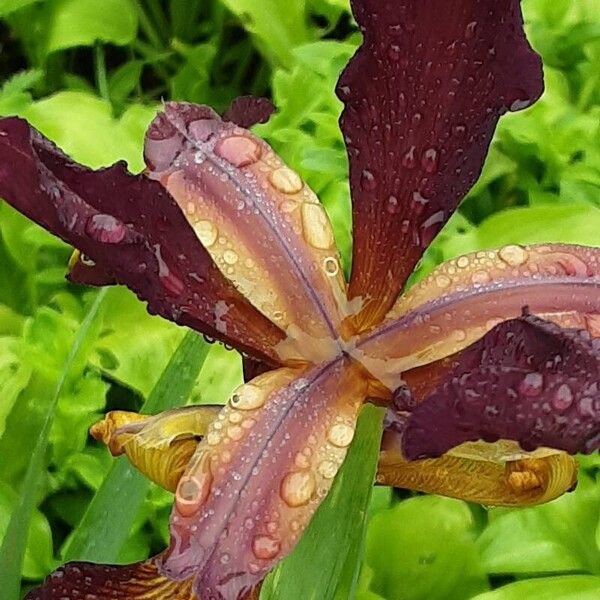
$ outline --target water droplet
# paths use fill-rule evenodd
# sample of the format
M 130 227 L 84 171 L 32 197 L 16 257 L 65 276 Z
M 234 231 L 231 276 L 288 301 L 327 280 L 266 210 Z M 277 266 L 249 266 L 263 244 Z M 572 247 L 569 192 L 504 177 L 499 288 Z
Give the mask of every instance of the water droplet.
M 395 61 L 399 60 L 401 56 L 401 49 L 400 45 L 396 44 L 389 44 L 387 53 L 390 60 Z
M 467 24 L 465 31 L 465 39 L 472 39 L 475 35 L 476 30 L 477 26 L 477 21 L 473 21 Z
M 429 202 L 429 199 L 423 196 L 420 191 L 414 191 L 412 195 L 412 204 L 416 211 L 420 213 Z
M 125 238 L 126 232 L 126 228 L 124 224 L 111 215 L 105 214 L 97 214 L 92 216 L 87 220 L 85 229 L 87 234 L 93 239 L 101 243 L 114 244 L 118 244 Z
M 240 387 L 233 395 L 230 401 L 231 406 L 236 409 L 245 410 L 252 410 L 262 407 L 265 401 L 265 396 L 261 389 L 252 384 L 247 384 Z
M 538 396 L 541 392 L 543 388 L 544 379 L 542 374 L 535 372 L 533 373 L 528 373 L 521 382 L 519 386 L 519 392 L 523 395 L 527 397 L 533 397 Z
M 323 267 L 326 273 L 330 277 L 334 277 L 338 274 L 339 270 L 339 264 L 336 258 L 332 257 L 326 257 L 323 262 Z
M 387 205 L 387 211 L 392 214 L 396 213 L 399 207 L 399 202 L 396 196 L 392 195 L 391 194 L 388 198 Z
M 412 116 L 411 121 L 414 126 L 418 126 L 422 121 L 423 117 L 422 113 L 418 112 L 417 112 Z
M 466 337 L 466 332 L 462 329 L 455 329 L 452 334 L 455 341 L 461 342 L 465 340 L 467 336 Z
M 485 271 L 479 270 L 474 272 L 471 278 L 473 284 L 478 285 L 482 285 L 489 282 L 491 279 L 490 275 Z
M 415 155 L 416 147 L 413 145 L 404 155 L 401 162 L 402 166 L 408 169 L 413 169 L 416 165 L 416 160 Z
M 499 253 L 499 257 L 506 263 L 511 266 L 515 267 L 523 265 L 527 261 L 528 257 L 528 253 L 524 247 L 516 245 L 509 245 L 500 249 Z
M 310 500 L 314 492 L 316 485 L 315 477 L 311 471 L 296 471 L 286 475 L 282 481 L 280 491 L 282 499 L 291 507 L 298 507 L 307 504 Z
M 429 148 L 423 152 L 421 163 L 424 170 L 428 173 L 433 173 L 437 170 L 438 166 L 438 151 L 434 148 Z
M 303 453 L 302 452 L 298 452 L 295 457 L 295 463 L 298 468 L 303 469 L 308 469 L 310 466 L 310 461 L 308 457 Z
M 280 550 L 280 542 L 272 537 L 265 535 L 259 535 L 254 538 L 252 544 L 252 551 L 257 558 L 266 560 L 276 557 Z
M 261 157 L 261 147 L 254 141 L 246 136 L 235 136 L 235 135 L 223 139 L 218 142 L 215 147 L 215 153 L 222 158 L 237 168 L 248 166 L 256 162 Z
M 97 264 L 96 263 L 86 255 L 82 253 L 79 256 L 79 261 L 84 265 L 88 267 L 93 267 Z
M 469 266 L 469 258 L 466 256 L 460 256 L 462 257 L 458 258 L 457 263 L 456 263 L 459 268 L 465 268 Z
M 460 136 L 464 135 L 466 131 L 466 127 L 463 125 L 457 125 L 453 127 L 453 131 L 455 135 Z
M 220 560 L 221 564 L 228 564 L 230 561 L 230 555 L 226 553 L 224 553 L 220 556 Z
M 573 401 L 573 394 L 571 388 L 566 384 L 562 384 L 556 391 L 552 400 L 552 406 L 559 411 L 563 411 L 568 409 L 571 405 Z
M 332 461 L 326 460 L 322 460 L 324 461 L 320 462 L 317 468 L 318 472 L 326 479 L 332 479 L 336 474 L 338 470 L 337 464 Z
M 233 265 L 237 263 L 239 258 L 237 253 L 231 250 L 226 250 L 223 254 L 223 259 L 227 265 Z
M 368 192 L 374 190 L 377 186 L 377 182 L 375 177 L 371 171 L 366 169 L 362 171 L 360 181 L 360 185 L 363 190 Z
M 444 211 L 440 210 L 432 215 L 421 224 L 420 241 L 421 246 L 425 247 L 429 246 L 441 228 L 444 222 Z
M 210 221 L 206 220 L 202 220 L 197 222 L 194 226 L 194 231 L 204 247 L 208 248 L 214 244 L 218 236 L 218 231 L 216 227 Z
M 207 499 L 212 482 L 212 476 L 207 470 L 195 476 L 183 477 L 178 484 L 176 494 L 176 507 L 178 511 L 182 516 L 187 517 L 193 516 Z
M 219 432 L 215 431 L 210 431 L 207 435 L 206 440 L 209 445 L 216 445 L 220 443 L 221 439 L 221 435 Z
M 320 204 L 304 203 L 301 210 L 303 230 L 306 241 L 315 248 L 320 249 L 328 249 L 334 246 L 334 240 L 333 235 L 328 218 L 323 208 Z
M 269 182 L 278 190 L 286 194 L 294 194 L 300 192 L 303 188 L 304 185 L 299 175 L 289 168 L 284 166 L 273 171 L 269 175 Z
M 350 97 L 351 93 L 351 87 L 346 85 L 345 86 L 341 86 L 338 88 L 340 95 L 342 99 L 347 99 Z
M 354 430 L 351 426 L 341 423 L 331 427 L 328 433 L 328 441 L 335 446 L 343 448 L 348 446 L 351 442 L 354 436 Z
M 436 280 L 436 285 L 441 288 L 448 288 L 451 284 L 451 279 L 445 275 L 441 274 L 437 276 L 436 275 L 435 282 Z
M 200 120 L 193 121 L 189 124 L 188 129 L 189 136 L 194 140 L 204 142 L 210 139 L 217 131 L 219 126 L 217 121 L 213 119 L 198 119 Z
M 244 431 L 241 426 L 235 425 L 228 427 L 226 432 L 229 437 L 234 441 L 238 441 L 243 438 L 244 434 Z
M 510 104 L 510 110 L 511 112 L 515 112 L 524 109 L 528 107 L 533 103 L 530 99 L 527 99 L 523 100 L 516 100 Z

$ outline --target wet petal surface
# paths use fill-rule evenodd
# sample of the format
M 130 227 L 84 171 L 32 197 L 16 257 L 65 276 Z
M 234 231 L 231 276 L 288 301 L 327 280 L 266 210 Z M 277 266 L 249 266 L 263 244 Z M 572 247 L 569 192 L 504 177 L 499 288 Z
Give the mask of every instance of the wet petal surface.
M 351 297 L 363 297 L 365 308 L 360 321 L 363 326 L 373 325 L 384 316 L 424 251 L 478 177 L 498 118 L 508 110 L 518 110 L 532 104 L 542 93 L 541 62 L 525 40 L 519 0 L 430 0 L 426 2 L 411 2 L 404 0 L 354 0 L 352 4 L 355 17 L 364 35 L 364 43 L 341 76 L 336 93 L 346 105 L 340 122 L 348 149 L 353 204 L 354 240 Z
M 223 121 L 209 109 L 180 103 L 168 103 L 152 125 L 146 137 L 145 154 L 153 178 L 159 179 L 181 206 L 198 237 L 222 272 L 259 310 L 287 333 L 289 342 L 277 348 L 282 359 L 303 358 L 317 362 L 330 358 L 338 352 L 333 341 L 337 338 L 340 324 L 346 314 L 345 285 L 331 227 L 325 211 L 314 194 L 294 172 L 282 163 L 267 144 L 244 129 Z
M 160 184 L 145 177 L 129 175 L 123 163 L 96 171 L 75 164 L 25 122 L 15 117 L 0 120 L 0 195 L 24 214 L 78 249 L 98 266 L 102 276 L 126 285 L 147 302 L 150 311 L 224 341 L 250 354 L 276 364 L 278 360 L 272 348 L 283 338 L 282 332 L 251 306 L 218 270 L 189 225 L 178 206 Z
M 273 564 L 282 558 L 293 548 L 316 509 L 327 493 L 352 441 L 357 415 L 366 393 L 366 383 L 354 365 L 346 358 L 302 371 L 281 369 L 264 374 L 238 389 L 227 406 L 212 425 L 179 483 L 171 526 L 171 545 L 163 565 L 163 573 L 175 579 L 196 575 L 195 589 L 216 598 L 235 598 L 261 580 Z
M 559 245 L 530 246 L 508 246 L 498 250 L 473 253 L 444 263 L 402 297 L 381 326 L 358 342 L 353 354 L 377 378 L 394 390 L 402 383 L 399 374 L 453 355 L 473 343 L 500 322 L 520 316 L 525 305 L 534 314 L 557 323 L 564 327 L 585 329 L 595 336 L 600 329 L 600 249 L 577 246 Z
M 408 459 L 436 457 L 465 442 L 482 439 L 490 443 L 500 439 L 516 440 L 524 450 L 530 451 L 543 446 L 563 450 L 573 454 L 580 452 L 591 453 L 600 449 L 600 342 L 586 331 L 566 329 L 534 317 L 527 316 L 500 324 L 480 340 L 453 358 L 451 368 L 442 378 L 435 391 L 410 412 L 402 434 L 402 453 Z

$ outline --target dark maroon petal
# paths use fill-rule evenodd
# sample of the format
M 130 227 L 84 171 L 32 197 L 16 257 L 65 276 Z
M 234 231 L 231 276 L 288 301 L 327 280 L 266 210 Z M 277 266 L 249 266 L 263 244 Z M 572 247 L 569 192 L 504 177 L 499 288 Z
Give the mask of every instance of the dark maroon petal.
M 60 568 L 49 576 L 41 587 L 31 591 L 24 600 L 76 600 L 80 599 L 115 600 L 149 600 L 153 598 L 168 598 L 172 600 L 195 600 L 190 581 L 178 582 L 171 581 L 159 574 L 154 558 L 144 562 L 125 566 L 98 565 L 89 563 L 70 563 Z
M 223 115 L 223 119 L 234 123 L 243 128 L 249 128 L 257 124 L 262 124 L 267 122 L 275 109 L 274 105 L 266 98 L 250 96 L 243 96 L 235 99 Z
M 351 297 L 361 296 L 368 301 L 361 320 L 363 326 L 376 323 L 388 310 L 420 257 L 479 175 L 498 117 L 508 110 L 519 110 L 533 103 L 543 90 L 541 63 L 525 39 L 519 0 L 432 0 L 418 2 L 405 0 L 352 0 L 353 10 L 365 41 L 340 78 L 337 93 L 346 106 L 340 121 L 349 153 L 353 211 L 354 239 Z
M 249 382 L 256 377 L 271 370 L 272 368 L 270 365 L 264 362 L 253 359 L 249 357 L 243 357 L 242 361 L 244 382 Z
M 0 120 L 0 195 L 21 212 L 77 248 L 98 267 L 91 276 L 128 285 L 141 299 L 147 300 L 150 311 L 224 341 L 263 360 L 277 363 L 272 347 L 283 338 L 281 331 L 253 308 L 221 274 L 191 228 L 178 206 L 160 184 L 142 175 L 134 176 L 128 173 L 124 164 L 118 163 L 108 168 L 94 171 L 74 163 L 24 121 L 16 118 Z
M 113 285 L 117 283 L 113 277 L 96 264 L 89 258 L 75 250 L 69 263 L 69 272 L 67 277 L 72 283 L 77 284 L 91 286 L 102 286 Z
M 481 439 L 491 442 L 501 439 L 516 440 L 526 452 L 543 446 L 575 453 L 590 453 L 600 449 L 600 339 L 594 338 L 586 331 L 565 329 L 531 315 L 499 324 L 480 340 L 455 356 L 449 371 L 441 380 L 437 389 L 410 413 L 403 435 L 403 452 L 408 459 L 435 457 L 464 442 Z

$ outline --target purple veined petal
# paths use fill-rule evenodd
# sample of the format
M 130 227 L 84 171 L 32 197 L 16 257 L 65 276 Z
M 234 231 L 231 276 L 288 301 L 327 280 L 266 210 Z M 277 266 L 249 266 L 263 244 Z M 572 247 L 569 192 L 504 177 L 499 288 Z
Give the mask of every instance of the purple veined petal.
M 564 329 L 531 315 L 499 324 L 477 342 L 454 357 L 451 365 L 434 392 L 410 413 L 402 434 L 402 453 L 409 459 L 436 457 L 465 442 L 481 440 L 491 443 L 501 439 L 517 441 L 524 450 L 530 451 L 540 447 L 559 449 L 571 453 L 591 453 L 600 449 L 600 338 L 593 338 L 587 331 Z
M 353 212 L 353 265 L 349 298 L 361 297 L 365 305 L 358 322 L 364 329 L 377 323 L 390 308 L 419 258 L 479 176 L 498 117 L 508 110 L 519 110 L 533 103 L 543 91 L 541 62 L 525 39 L 519 0 L 431 0 L 420 2 L 404 0 L 352 0 L 353 11 L 365 41 L 340 78 L 336 93 L 346 105 L 340 121 L 349 154 Z
M 270 100 L 261 97 L 247 96 L 242 96 L 235 99 L 223 114 L 223 119 L 234 123 L 243 128 L 247 129 L 255 125 L 266 123 L 269 119 L 275 110 L 275 107 Z
M 436 362 L 453 355 L 473 343 L 500 322 L 519 317 L 525 306 L 534 314 L 568 328 L 586 329 L 592 336 L 600 333 L 600 249 L 568 245 L 555 244 L 525 247 L 513 245 L 494 250 L 472 253 L 444 263 L 402 297 L 380 326 L 360 339 L 351 354 L 392 391 L 402 383 L 402 374 L 421 366 Z
M 98 267 L 87 276 L 96 280 L 100 277 L 127 285 L 142 299 L 146 300 L 150 311 L 224 341 L 262 360 L 276 364 L 280 361 L 272 349 L 283 337 L 282 332 L 254 309 L 220 273 L 190 227 L 178 206 L 160 184 L 142 175 L 129 175 L 123 163 L 95 171 L 72 162 L 52 144 L 20 118 L 7 118 L 0 121 L 0 195 L 18 210 L 51 232 L 77 248 Z
M 338 354 L 337 340 L 342 322 L 347 315 L 346 287 L 331 226 L 322 205 L 297 174 L 285 165 L 267 144 L 245 129 L 224 121 L 208 108 L 181 103 L 167 103 L 150 128 L 146 137 L 145 154 L 152 178 L 159 180 L 181 206 L 198 237 L 222 272 L 262 313 L 287 333 L 287 342 L 277 348 L 282 360 L 297 359 L 318 362 Z
M 317 508 L 328 492 L 353 438 L 358 412 L 365 398 L 367 383 L 360 370 L 348 359 L 341 357 L 327 364 L 299 369 L 280 369 L 261 375 L 239 388 L 199 445 L 178 485 L 175 508 L 171 520 L 171 544 L 162 565 L 162 573 L 177 580 L 195 575 L 195 589 L 201 597 L 235 599 L 263 578 L 273 565 L 292 550 Z

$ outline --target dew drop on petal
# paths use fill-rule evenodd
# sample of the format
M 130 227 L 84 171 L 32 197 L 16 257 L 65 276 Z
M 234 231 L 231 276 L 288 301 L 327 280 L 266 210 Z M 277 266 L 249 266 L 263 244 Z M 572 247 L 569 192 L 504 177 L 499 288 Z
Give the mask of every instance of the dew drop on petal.
M 218 235 L 218 231 L 214 224 L 207 220 L 202 220 L 197 222 L 194 226 L 194 230 L 197 236 L 203 245 L 203 246 L 207 248 L 213 245 L 217 239 Z
M 252 384 L 247 384 L 240 387 L 233 395 L 230 401 L 231 406 L 236 409 L 243 410 L 251 410 L 259 408 L 265 403 L 265 397 L 263 393 L 259 388 Z
M 176 498 L 176 506 L 178 511 L 182 516 L 187 517 L 194 515 L 206 500 L 210 491 L 212 481 L 212 477 L 210 473 L 206 471 L 198 475 L 190 477 L 185 477 L 180 480 L 177 487 Z
M 332 247 L 334 243 L 332 231 L 326 214 L 323 208 L 320 204 L 304 203 L 301 210 L 304 237 L 309 244 L 315 248 L 320 249 L 328 249 Z
M 354 429 L 346 424 L 340 423 L 332 426 L 328 433 L 328 441 L 335 446 L 343 448 L 348 446 L 351 442 L 354 436 Z
M 401 49 L 400 45 L 396 44 L 389 44 L 387 54 L 390 60 L 395 61 L 399 60 L 401 56 Z
M 566 384 L 562 384 L 556 391 L 552 400 L 552 404 L 554 408 L 560 411 L 567 410 L 571 405 L 573 401 L 573 394 L 571 388 Z
M 402 166 L 408 169 L 413 169 L 416 165 L 416 160 L 415 155 L 416 147 L 413 145 L 404 155 L 401 162 Z
M 523 395 L 529 397 L 533 397 L 537 396 L 541 393 L 543 386 L 544 380 L 542 374 L 535 372 L 537 373 L 528 373 L 521 382 L 519 386 L 519 392 Z
M 396 196 L 392 195 L 391 194 L 388 198 L 387 205 L 387 211 L 392 214 L 396 213 L 398 210 L 399 206 L 399 202 Z
M 320 462 L 317 468 L 318 472 L 326 479 L 332 479 L 336 475 L 338 468 L 337 464 L 332 461 L 326 460 L 322 460 L 324 461 Z
M 237 253 L 231 250 L 226 250 L 223 254 L 223 259 L 227 265 L 233 265 L 237 263 L 239 258 Z
M 294 194 L 300 192 L 303 188 L 303 184 L 302 180 L 297 173 L 285 166 L 274 170 L 269 175 L 269 180 L 273 187 L 285 194 Z
M 85 229 L 87 234 L 93 239 L 101 243 L 114 244 L 120 243 L 125 237 L 126 233 L 126 229 L 124 224 L 111 215 L 105 214 L 97 214 L 92 216 L 87 220 Z
M 441 274 L 437 276 L 436 276 L 435 280 L 436 284 L 439 288 L 447 288 L 451 285 L 451 281 L 450 278 L 445 275 Z
M 478 285 L 482 285 L 486 283 L 490 282 L 491 278 L 487 271 L 479 270 L 474 272 L 471 278 L 473 284 Z
M 287 474 L 282 481 L 280 489 L 280 493 L 282 498 L 289 506 L 294 507 L 303 506 L 309 502 L 314 492 L 316 485 L 315 477 L 311 471 L 297 471 Z
M 360 185 L 363 191 L 373 191 L 377 186 L 377 182 L 375 177 L 371 171 L 366 169 L 362 171 L 360 179 Z
M 476 30 L 477 26 L 477 21 L 473 21 L 469 23 L 468 24 L 465 29 L 465 39 L 472 39 L 475 35 Z
M 425 150 L 422 156 L 421 163 L 424 170 L 428 173 L 433 173 L 437 170 L 438 164 L 438 151 L 434 148 L 430 148 Z
M 218 142 L 215 147 L 215 153 L 222 158 L 237 168 L 248 166 L 256 162 L 261 157 L 261 148 L 255 141 L 245 136 L 236 136 L 234 135 L 223 139 Z
M 280 552 L 280 542 L 272 537 L 265 535 L 259 535 L 254 538 L 252 542 L 252 551 L 257 558 L 266 560 L 274 558 Z
M 339 264 L 336 258 L 332 257 L 326 257 L 323 262 L 323 267 L 326 273 L 330 277 L 334 277 L 338 274 L 339 270 Z
M 509 245 L 500 249 L 499 253 L 499 257 L 506 263 L 510 266 L 516 267 L 523 265 L 527 261 L 528 257 L 528 253 L 524 247 L 517 245 Z

